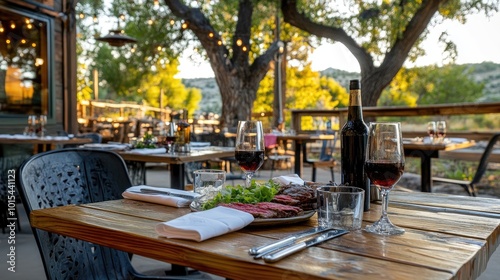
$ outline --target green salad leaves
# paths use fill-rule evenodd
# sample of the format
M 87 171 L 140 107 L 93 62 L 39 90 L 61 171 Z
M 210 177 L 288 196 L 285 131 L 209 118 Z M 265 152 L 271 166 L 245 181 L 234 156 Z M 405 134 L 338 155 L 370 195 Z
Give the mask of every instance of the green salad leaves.
M 239 185 L 233 186 L 227 186 L 222 189 L 214 198 L 206 202 L 202 206 L 202 210 L 207 210 L 216 207 L 220 203 L 225 203 L 238 202 L 251 204 L 261 202 L 268 202 L 272 200 L 280 188 L 279 184 L 271 180 L 262 184 L 263 183 L 258 183 L 254 180 L 252 180 L 251 185 L 247 188 L 244 186 Z

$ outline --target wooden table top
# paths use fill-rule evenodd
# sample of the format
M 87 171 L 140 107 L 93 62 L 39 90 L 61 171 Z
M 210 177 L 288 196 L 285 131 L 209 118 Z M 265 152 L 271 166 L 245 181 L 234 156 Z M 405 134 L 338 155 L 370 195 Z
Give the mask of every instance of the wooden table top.
M 405 228 L 407 232 L 401 236 L 383 237 L 362 231 L 353 232 L 304 250 L 271 265 L 261 260 L 254 260 L 247 252 L 250 247 L 266 244 L 294 232 L 317 226 L 316 216 L 302 223 L 284 226 L 250 227 L 201 242 L 158 237 L 154 229 L 157 223 L 170 220 L 190 212 L 189 208 L 176 208 L 125 199 L 77 206 L 68 206 L 32 211 L 31 216 L 32 226 L 167 262 L 186 266 L 232 279 L 295 279 L 358 279 L 362 278 L 383 279 L 413 279 L 417 276 L 421 279 L 474 279 L 484 270 L 489 258 L 500 242 L 500 219 L 482 215 L 492 211 L 500 214 L 499 200 L 424 193 L 399 193 L 393 190 L 388 214 L 394 223 Z M 364 213 L 363 225 L 372 223 L 380 217 L 380 205 L 374 203 L 369 211 Z M 473 209 L 466 215 L 459 211 Z M 445 210 L 456 209 L 457 213 Z M 434 206 L 442 207 L 438 212 Z
M 0 144 L 34 144 L 53 145 L 78 144 L 82 144 L 91 143 L 93 139 L 87 138 L 73 138 L 48 136 L 46 137 L 35 137 L 31 138 L 25 137 L 8 137 L 0 136 Z
M 403 144 L 405 149 L 419 150 L 423 150 L 436 151 L 434 150 L 443 151 L 448 151 L 460 149 L 467 148 L 474 146 L 476 144 L 475 141 L 467 141 L 455 143 L 452 142 L 448 143 L 434 143 L 412 142 L 407 142 L 405 140 Z
M 144 162 L 166 163 L 173 164 L 181 164 L 189 162 L 203 161 L 210 160 L 216 158 L 234 157 L 234 147 L 205 147 L 207 148 L 192 149 L 190 153 L 169 153 L 147 154 L 143 154 L 135 153 L 128 151 L 117 151 L 118 154 L 125 160 Z

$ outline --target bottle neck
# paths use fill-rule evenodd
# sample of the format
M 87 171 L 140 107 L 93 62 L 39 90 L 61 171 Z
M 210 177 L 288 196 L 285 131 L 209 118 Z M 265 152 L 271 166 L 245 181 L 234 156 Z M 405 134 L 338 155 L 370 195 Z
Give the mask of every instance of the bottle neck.
M 362 107 L 361 94 L 361 90 L 359 89 L 350 90 L 349 104 L 348 109 L 348 120 L 363 120 Z

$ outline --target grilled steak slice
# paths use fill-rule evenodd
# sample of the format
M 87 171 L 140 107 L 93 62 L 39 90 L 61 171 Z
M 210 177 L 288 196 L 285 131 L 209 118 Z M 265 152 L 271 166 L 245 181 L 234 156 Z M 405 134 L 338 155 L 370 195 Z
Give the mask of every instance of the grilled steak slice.
M 275 197 L 279 195 L 286 195 L 291 197 L 291 199 L 297 200 L 300 202 L 292 205 L 300 207 L 304 210 L 310 210 L 315 209 L 316 202 L 316 198 L 315 191 L 312 187 L 304 185 L 294 184 L 290 184 L 282 186 Z
M 277 194 L 279 195 L 275 195 L 273 199 L 270 201 L 273 202 L 278 203 L 286 205 L 298 206 L 300 204 L 300 200 L 295 199 L 288 195 L 282 194 Z
M 233 203 L 222 203 L 218 206 L 223 206 L 235 209 L 246 212 L 252 215 L 256 218 L 285 218 L 297 216 L 303 213 L 302 209 L 298 207 L 281 204 L 277 203 L 269 202 L 262 202 L 255 204 L 247 204 L 235 202 Z
M 271 202 L 261 202 L 256 204 L 257 207 L 262 209 L 269 210 L 275 212 L 277 218 L 283 218 L 294 217 L 299 215 L 303 213 L 302 209 L 298 207 L 287 205 Z
M 258 207 L 254 204 L 247 204 L 235 202 L 233 203 L 220 203 L 219 206 L 222 206 L 231 208 L 246 212 L 254 216 L 254 218 L 274 218 L 276 217 L 276 213 L 274 211 L 261 208 Z

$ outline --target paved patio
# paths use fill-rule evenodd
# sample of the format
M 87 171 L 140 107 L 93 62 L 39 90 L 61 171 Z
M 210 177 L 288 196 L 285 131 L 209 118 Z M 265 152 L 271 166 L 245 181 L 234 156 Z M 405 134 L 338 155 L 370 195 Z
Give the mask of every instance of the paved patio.
M 0 263 L 1 279 L 23 280 L 42 279 L 46 279 L 44 271 L 35 241 L 31 233 L 28 220 L 24 211 L 22 205 L 18 205 L 22 231 L 15 234 L 15 240 L 16 272 L 11 272 L 8 270 L 9 264 L 7 263 L 10 245 L 8 241 L 9 234 L 2 234 L 0 238 Z M 150 272 L 160 276 L 163 271 L 169 270 L 169 265 L 164 263 L 138 256 L 133 256 L 133 263 L 137 270 L 143 272 Z M 156 165 L 147 169 L 147 181 L 148 185 L 163 187 L 169 185 L 169 175 L 166 166 Z M 497 249 L 490 260 L 486 270 L 478 280 L 496 280 L 500 274 L 500 249 Z M 329 173 L 325 170 L 318 169 L 318 182 L 326 182 L 330 180 Z M 256 179 L 266 180 L 270 178 L 270 171 L 266 170 L 258 171 Z M 311 169 L 305 166 L 304 175 L 305 179 L 310 179 L 311 173 Z M 229 184 L 242 184 L 243 180 L 234 179 L 227 182 Z M 275 171 L 273 175 L 284 175 L 290 173 L 285 170 L 281 170 L 277 172 Z M 222 278 L 214 276 L 208 276 L 214 279 L 222 279 Z M 336 172 L 336 180 L 340 177 Z

